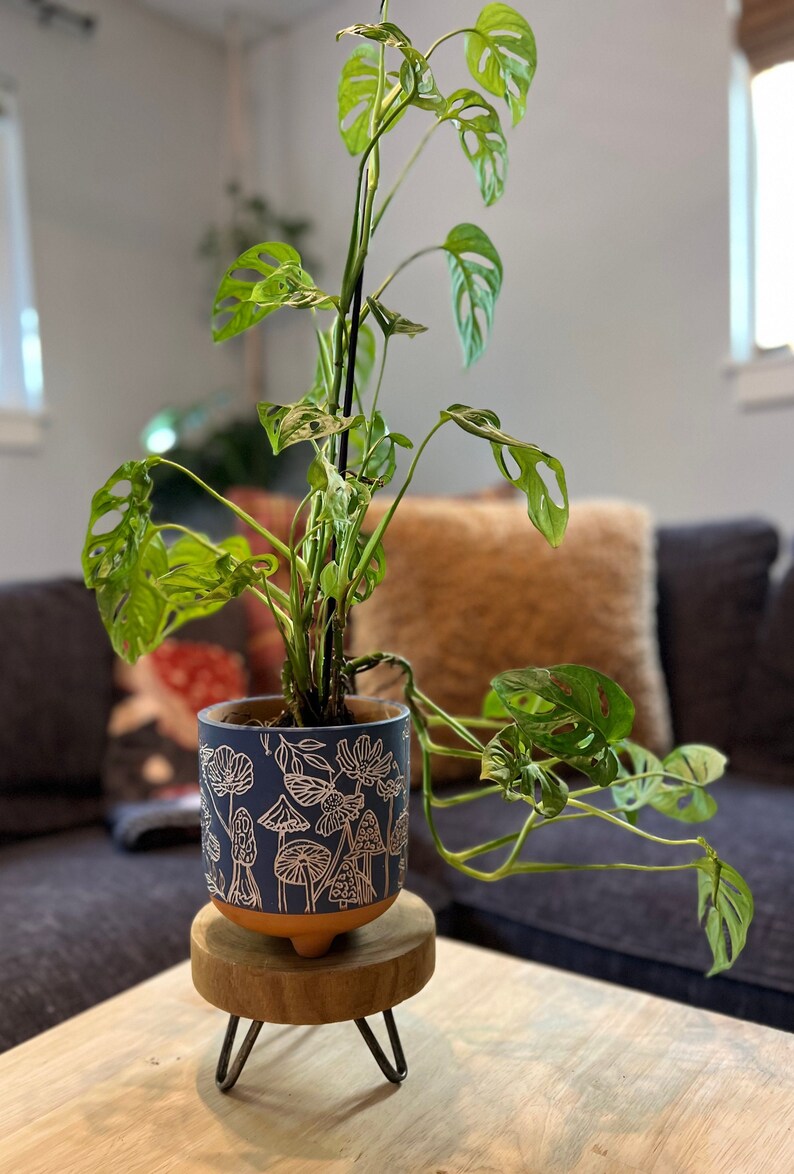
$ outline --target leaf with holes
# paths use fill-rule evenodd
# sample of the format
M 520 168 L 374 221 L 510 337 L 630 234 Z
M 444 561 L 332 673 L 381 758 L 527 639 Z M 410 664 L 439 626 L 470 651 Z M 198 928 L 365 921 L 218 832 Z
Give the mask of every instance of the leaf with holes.
M 260 322 L 270 314 L 283 307 L 325 309 L 332 309 L 339 302 L 317 288 L 303 268 L 299 253 L 291 246 L 282 242 L 265 242 L 245 251 L 229 268 L 220 283 L 213 307 L 215 322 L 212 335 L 217 343 L 241 333 Z
M 402 48 L 411 45 L 411 41 L 399 27 L 391 22 L 381 22 L 376 24 L 368 23 L 358 23 L 347 27 L 339 31 L 336 35 L 336 41 L 347 35 L 362 37 L 390 47 Z
M 705 931 L 713 956 L 713 965 L 706 976 L 710 977 L 728 969 L 733 965 L 746 944 L 747 934 L 754 912 L 754 902 L 749 886 L 739 873 L 720 859 L 710 850 L 708 855 L 694 862 L 698 871 L 698 919 L 702 923 L 705 915 Z
M 411 321 L 394 311 L 390 310 L 374 297 L 367 297 L 367 303 L 374 318 L 383 333 L 385 338 L 389 339 L 394 334 L 406 335 L 412 338 L 421 333 L 427 332 L 428 327 Z
M 625 812 L 629 822 L 636 823 L 638 809 L 649 806 L 670 818 L 687 823 L 706 821 L 714 815 L 717 809 L 716 801 L 705 788 L 723 774 L 726 760 L 722 754 L 708 746 L 688 745 L 677 748 L 661 762 L 655 755 L 627 740 L 623 748 L 630 757 L 631 769 L 621 763 L 621 776 L 627 781 L 613 785 L 612 790 L 616 805 Z
M 622 689 L 611 679 L 585 666 L 563 664 L 547 669 L 529 668 L 502 673 L 490 683 L 523 737 L 534 746 L 580 770 L 601 787 L 613 782 L 619 772 L 619 763 L 612 746 L 628 736 L 634 719 L 634 706 Z M 533 714 L 513 703 L 513 697 L 535 694 L 550 704 Z
M 567 783 L 552 771 L 532 760 L 531 746 L 526 745 L 521 732 L 514 724 L 505 728 L 492 738 L 483 751 L 480 779 L 494 781 L 502 787 L 505 799 L 509 801 L 523 800 L 528 803 L 544 818 L 551 819 L 562 812 L 567 804 L 569 792 Z
M 452 94 L 447 101 L 441 120 L 450 122 L 458 132 L 461 148 L 474 169 L 484 203 L 489 206 L 495 203 L 504 193 L 508 163 L 507 144 L 498 114 L 491 104 L 477 92 L 469 89 L 461 89 Z
M 149 471 L 161 462 L 158 456 L 138 461 L 130 461 L 122 464 L 93 496 L 87 533 L 82 554 L 82 565 L 86 586 L 94 590 L 114 578 L 121 577 L 136 563 L 141 545 L 148 539 L 151 513 L 151 494 L 154 486 Z
M 567 525 L 569 508 L 567 487 L 563 467 L 558 460 L 528 442 L 519 440 L 502 431 L 499 418 L 492 410 L 476 409 L 460 404 L 453 404 L 442 413 L 442 418 L 450 419 L 466 432 L 490 441 L 497 465 L 504 478 L 522 491 L 526 495 L 528 516 L 536 528 L 554 548 L 560 545 Z M 545 467 L 554 477 L 562 503 L 557 503 L 551 495 L 543 474 Z M 505 448 L 518 467 L 518 473 L 511 473 L 505 458 Z
M 473 29 L 466 34 L 466 59 L 472 77 L 490 93 L 503 98 L 510 109 L 514 127 L 525 115 L 527 94 L 536 70 L 537 52 L 534 35 L 525 18 L 507 4 L 491 3 L 482 10 Z
M 281 405 L 264 402 L 257 404 L 259 419 L 269 438 L 275 456 L 286 448 L 302 441 L 319 440 L 331 435 L 339 434 L 363 422 L 364 416 L 345 417 L 338 415 L 331 415 L 312 403 L 303 400 L 291 405 Z
M 402 46 L 401 51 L 405 59 L 400 70 L 400 85 L 404 95 L 410 97 L 411 104 L 419 108 L 439 115 L 445 110 L 446 101 L 438 89 L 432 70 L 426 58 L 418 51 L 410 46 Z
M 627 738 L 619 749 L 621 754 L 628 757 L 628 763 L 620 759 L 618 777 L 619 781 L 612 784 L 611 791 L 615 804 L 624 814 L 629 823 L 636 826 L 639 809 L 650 803 L 654 793 L 662 783 L 664 775 L 664 769 L 658 757 Z
M 473 224 L 461 224 L 452 229 L 442 247 L 446 253 L 452 288 L 453 313 L 463 352 L 465 367 L 471 366 L 483 353 L 492 327 L 496 300 L 501 289 L 503 274 L 502 262 L 496 249 L 486 234 Z
M 341 136 L 350 154 L 354 156 L 362 153 L 369 143 L 372 111 L 377 94 L 378 82 L 378 51 L 373 44 L 364 44 L 357 47 L 343 67 L 340 76 L 338 88 L 338 122 Z M 390 125 L 389 130 L 397 123 L 403 115 L 402 110 Z
M 350 431 L 351 445 L 354 455 L 354 463 L 359 464 L 359 477 L 377 488 L 381 488 L 391 481 L 396 471 L 396 448 L 411 449 L 414 443 L 403 434 L 391 431 L 382 413 L 376 409 L 371 419 L 371 429 L 365 424 Z

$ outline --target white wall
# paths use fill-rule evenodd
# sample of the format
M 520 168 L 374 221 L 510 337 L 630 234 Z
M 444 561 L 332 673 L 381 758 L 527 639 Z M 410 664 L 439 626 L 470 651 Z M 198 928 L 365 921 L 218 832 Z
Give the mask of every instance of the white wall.
M 794 408 L 744 412 L 733 405 L 723 371 L 729 348 L 728 119 L 729 31 L 724 0 L 606 0 L 594 5 L 535 0 L 525 9 L 538 37 L 539 66 L 526 120 L 509 137 L 512 167 L 504 201 L 485 211 L 451 129 L 438 137 L 386 220 L 368 273 L 373 286 L 400 256 L 443 238 L 452 224 L 471 219 L 485 227 L 504 256 L 506 274 L 491 350 L 476 368 L 462 374 L 450 317 L 446 275 L 441 257 L 424 260 L 394 286 L 387 303 L 431 327 L 432 333 L 394 347 L 386 401 L 392 421 L 416 436 L 453 400 L 495 407 L 508 429 L 535 441 L 564 460 L 573 495 L 617 495 L 647 502 L 663 521 L 758 513 L 792 527 Z M 375 3 L 343 0 L 258 49 L 253 62 L 258 87 L 262 181 L 320 223 L 315 250 L 326 258 L 325 286 L 337 283 L 348 232 L 355 168 L 335 132 L 335 100 L 337 71 L 353 43 L 334 44 L 334 31 L 356 20 L 374 19 Z M 418 483 L 427 492 L 454 492 L 493 481 L 494 473 L 486 446 L 442 433 Z M 481 5 L 474 0 L 393 0 L 389 14 L 423 48 L 439 34 L 473 21 Z M 313 360 L 306 323 L 280 324 L 282 354 L 270 347 L 272 388 L 284 400 L 297 398 L 307 385 Z M 444 90 L 468 84 L 460 39 L 444 45 L 433 59 Z M 392 174 L 429 116 L 413 111 L 386 142 L 387 167 Z
M 28 177 L 34 271 L 41 324 L 46 398 L 51 417 L 42 447 L 34 453 L 0 451 L 0 581 L 77 571 L 91 494 L 122 460 L 139 455 L 138 436 L 142 424 L 165 403 L 190 403 L 221 387 L 239 385 L 239 348 L 215 348 L 209 336 L 209 308 L 204 271 L 195 257 L 196 239 L 216 216 L 223 177 L 219 155 L 224 115 L 225 70 L 221 46 L 154 16 L 130 0 L 94 0 L 85 6 L 100 17 L 99 30 L 90 42 L 40 27 L 11 6 L 0 6 L 0 71 L 17 81 Z

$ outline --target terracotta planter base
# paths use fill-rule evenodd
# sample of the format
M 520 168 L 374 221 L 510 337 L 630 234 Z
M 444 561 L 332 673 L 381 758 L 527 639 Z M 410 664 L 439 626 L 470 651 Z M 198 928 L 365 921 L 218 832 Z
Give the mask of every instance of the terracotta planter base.
M 211 901 L 221 913 L 232 922 L 248 930 L 274 937 L 289 938 L 297 954 L 306 958 L 319 958 L 327 953 L 337 935 L 359 928 L 373 921 L 387 911 L 397 898 L 396 893 L 385 900 L 366 906 L 332 913 L 296 914 L 272 914 L 240 908 L 223 902 L 213 896 Z

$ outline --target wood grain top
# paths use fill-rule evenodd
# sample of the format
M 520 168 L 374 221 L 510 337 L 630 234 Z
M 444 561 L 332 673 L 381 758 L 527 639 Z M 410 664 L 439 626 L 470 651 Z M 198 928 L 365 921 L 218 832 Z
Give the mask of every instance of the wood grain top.
M 236 1088 L 224 1097 L 214 1086 L 214 1071 L 227 1019 L 193 990 L 188 964 L 181 965 L 0 1056 L 0 1170 L 5 1174 L 191 1174 L 284 1172 L 394 1174 L 530 1171 L 539 1174 L 790 1174 L 794 1167 L 794 1037 L 441 939 L 433 981 L 395 1013 L 411 1071 L 402 1086 L 387 1085 L 352 1024 L 306 1027 L 265 1026 Z
M 215 1006 L 240 1017 L 282 1024 L 317 1025 L 365 1017 L 395 1006 L 419 992 L 432 976 L 435 960 L 435 920 L 429 907 L 417 896 L 404 890 L 388 911 L 372 923 L 337 938 L 328 954 L 316 959 L 299 958 L 289 940 L 264 936 L 233 924 L 210 903 L 197 914 L 191 930 L 191 963 L 193 982 L 202 996 Z

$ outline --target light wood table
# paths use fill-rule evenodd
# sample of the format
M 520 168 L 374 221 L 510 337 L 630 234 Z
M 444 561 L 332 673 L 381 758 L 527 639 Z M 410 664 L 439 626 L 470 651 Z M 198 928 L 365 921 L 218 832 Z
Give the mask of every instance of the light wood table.
M 395 1011 L 411 1069 L 404 1086 L 386 1084 L 352 1023 L 313 1027 L 265 1026 L 237 1087 L 226 1096 L 215 1090 L 214 1071 L 227 1017 L 202 1001 L 192 987 L 188 964 L 181 965 L 0 1056 L 0 1171 L 4 1174 L 124 1174 L 300 1171 L 393 1174 L 530 1171 L 539 1174 L 651 1172 L 655 1174 L 790 1174 L 794 1169 L 794 1037 L 440 939 L 436 975 L 422 992 Z

